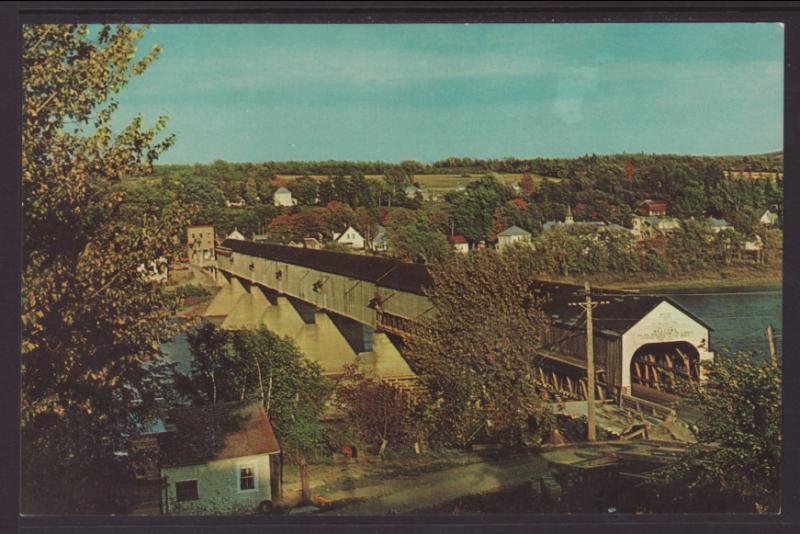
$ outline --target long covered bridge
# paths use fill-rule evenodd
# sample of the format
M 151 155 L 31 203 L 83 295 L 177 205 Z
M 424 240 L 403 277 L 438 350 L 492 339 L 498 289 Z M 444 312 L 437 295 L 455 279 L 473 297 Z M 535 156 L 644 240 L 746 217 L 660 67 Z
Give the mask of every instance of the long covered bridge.
M 435 312 L 425 290 L 433 283 L 426 266 L 378 257 L 228 239 L 217 248 L 216 279 L 222 287 L 204 314 L 229 329 L 254 328 L 262 325 L 279 334 L 291 337 L 310 358 L 319 362 L 328 374 L 340 374 L 343 365 L 357 358 L 384 379 L 411 380 L 415 373 L 402 354 L 404 337 L 412 334 L 414 323 Z M 598 376 L 597 398 L 670 389 L 669 373 L 700 378 L 699 362 L 714 357 L 710 349 L 711 327 L 667 297 L 594 290 L 593 298 L 608 302 L 594 309 L 594 342 Z M 542 379 L 559 398 L 586 398 L 586 343 L 585 317 L 580 307 L 569 304 L 583 300 L 583 287 L 535 281 L 545 299 L 544 310 L 552 320 L 541 347 L 532 347 L 532 356 L 539 358 Z

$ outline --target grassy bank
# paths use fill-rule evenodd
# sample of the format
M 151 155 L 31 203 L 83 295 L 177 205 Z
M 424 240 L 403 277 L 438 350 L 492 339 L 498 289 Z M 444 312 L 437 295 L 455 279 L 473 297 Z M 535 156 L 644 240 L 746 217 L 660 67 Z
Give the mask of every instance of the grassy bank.
M 580 284 L 587 279 L 594 285 L 611 289 L 638 290 L 645 291 L 735 289 L 754 289 L 769 290 L 780 289 L 782 285 L 782 270 L 778 267 L 744 267 L 739 266 L 716 270 L 699 271 L 680 276 L 668 275 L 655 275 L 647 273 L 621 274 L 607 274 L 593 275 L 586 277 L 573 277 L 556 279 L 552 281 Z

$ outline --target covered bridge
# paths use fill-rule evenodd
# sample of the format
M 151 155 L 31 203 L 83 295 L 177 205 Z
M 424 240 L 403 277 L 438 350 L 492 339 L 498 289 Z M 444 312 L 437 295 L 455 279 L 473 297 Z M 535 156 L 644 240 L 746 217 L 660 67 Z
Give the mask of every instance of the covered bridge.
M 414 323 L 434 311 L 425 289 L 433 284 L 426 265 L 402 262 L 388 258 L 258 243 L 229 238 L 217 250 L 217 270 L 228 278 L 240 280 L 247 287 L 260 287 L 305 303 L 316 310 L 337 315 L 381 333 L 402 338 L 410 333 Z M 625 293 L 594 289 L 593 298 L 607 302 L 594 308 L 594 344 L 600 396 L 636 393 L 635 386 L 657 389 L 669 389 L 669 380 L 666 370 L 692 378 L 700 377 L 699 362 L 714 358 L 710 348 L 711 326 L 667 297 Z M 543 308 L 552 320 L 541 347 L 532 347 L 531 352 L 558 377 L 554 386 L 580 395 L 580 382 L 586 377 L 586 323 L 582 308 L 571 304 L 584 300 L 583 288 L 575 285 L 532 281 L 543 297 Z

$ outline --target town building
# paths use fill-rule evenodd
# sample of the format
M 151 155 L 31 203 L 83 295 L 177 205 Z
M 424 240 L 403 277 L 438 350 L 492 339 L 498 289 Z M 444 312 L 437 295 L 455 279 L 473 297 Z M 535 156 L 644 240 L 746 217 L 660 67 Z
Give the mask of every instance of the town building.
M 187 257 L 191 265 L 201 266 L 201 267 L 213 264 L 215 260 L 215 231 L 213 225 L 194 225 L 187 228 Z
M 344 232 L 340 233 L 333 232 L 333 240 L 338 243 L 344 245 L 357 249 L 365 249 L 365 238 L 352 226 L 348 226 Z
M 667 202 L 658 200 L 649 200 L 649 199 L 642 202 L 638 207 L 636 211 L 639 215 L 648 217 L 657 216 L 666 216 L 667 212 Z
M 235 227 L 233 231 L 229 234 L 228 235 L 226 239 L 235 239 L 244 241 L 246 239 L 243 234 L 239 232 L 237 227 Z
M 239 197 L 238 197 L 233 201 L 226 199 L 225 204 L 226 202 L 226 207 L 241 208 L 246 206 L 246 202 L 243 198 Z
M 526 230 L 514 225 L 506 229 L 498 234 L 498 249 L 503 249 L 517 242 L 530 242 L 532 234 Z
M 292 198 L 292 194 L 290 190 L 285 187 L 281 186 L 274 192 L 273 196 L 273 200 L 274 206 L 283 207 L 289 207 L 297 205 L 297 200 Z
M 647 240 L 667 237 L 671 233 L 681 228 L 680 220 L 673 217 L 645 216 L 633 216 L 631 220 L 632 226 L 631 232 L 636 240 Z
M 773 212 L 769 210 L 766 210 L 759 219 L 759 223 L 765 226 L 773 226 L 777 224 L 779 219 L 778 214 Z
M 469 245 L 465 238 L 461 235 L 453 235 L 448 238 L 449 242 L 455 251 L 461 253 L 469 253 Z
M 197 407 L 186 407 L 174 410 L 166 418 L 163 432 L 157 435 L 158 455 L 163 491 L 162 501 L 164 514 L 190 515 L 229 514 L 247 514 L 269 509 L 271 502 L 281 497 L 280 473 L 281 465 L 279 446 L 270 423 L 260 401 L 252 402 L 245 401 L 237 403 L 219 403 Z
M 376 229 L 376 233 L 372 240 L 371 245 L 371 251 L 378 252 L 387 251 L 389 247 L 389 242 L 387 233 L 385 227 L 379 224 Z
M 734 230 L 734 226 L 725 220 L 712 217 L 708 217 L 707 222 L 711 229 L 714 233 L 718 233 L 724 230 Z
M 426 189 L 418 187 L 414 185 L 408 185 L 404 190 L 406 197 L 410 199 L 417 199 L 425 201 L 429 201 L 430 197 L 429 193 Z

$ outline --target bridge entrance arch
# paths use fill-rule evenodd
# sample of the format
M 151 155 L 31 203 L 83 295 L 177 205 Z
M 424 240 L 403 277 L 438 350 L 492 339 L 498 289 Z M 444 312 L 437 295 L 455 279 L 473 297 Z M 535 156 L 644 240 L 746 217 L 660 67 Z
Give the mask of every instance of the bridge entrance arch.
M 677 380 L 699 381 L 701 377 L 699 352 L 692 344 L 686 341 L 648 343 L 637 348 L 631 360 L 630 369 L 630 376 L 633 396 L 646 397 L 665 397 L 655 392 L 660 392 L 672 395 L 676 393 Z

